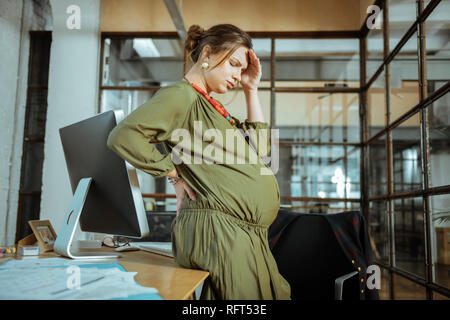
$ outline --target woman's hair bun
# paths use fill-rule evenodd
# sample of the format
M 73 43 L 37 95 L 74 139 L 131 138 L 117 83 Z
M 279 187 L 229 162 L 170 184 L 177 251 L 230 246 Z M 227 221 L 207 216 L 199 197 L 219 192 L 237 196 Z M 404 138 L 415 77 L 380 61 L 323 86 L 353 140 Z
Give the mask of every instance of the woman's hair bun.
M 187 35 L 185 43 L 185 48 L 188 52 L 192 52 L 198 45 L 199 41 L 205 30 L 201 27 L 198 25 L 191 25 L 188 31 L 187 30 Z
M 206 30 L 196 24 L 190 26 L 187 32 L 186 39 L 184 44 L 187 55 L 193 63 L 196 63 L 200 57 L 202 51 L 205 46 L 210 46 L 210 54 L 218 54 L 219 52 L 223 52 L 227 54 L 217 65 L 219 65 L 225 61 L 238 47 L 243 46 L 250 49 L 253 47 L 251 38 L 248 34 L 236 26 L 229 24 L 220 24 L 213 26 Z

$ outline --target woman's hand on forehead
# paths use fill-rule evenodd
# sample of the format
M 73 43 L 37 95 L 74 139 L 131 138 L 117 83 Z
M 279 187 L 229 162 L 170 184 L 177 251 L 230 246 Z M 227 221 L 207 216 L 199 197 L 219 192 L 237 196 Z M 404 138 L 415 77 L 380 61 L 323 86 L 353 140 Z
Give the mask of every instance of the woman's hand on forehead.
M 258 87 L 262 74 L 262 70 L 260 62 L 253 50 L 249 48 L 248 53 L 248 64 L 247 68 L 243 73 L 241 79 L 241 83 L 245 91 L 246 90 L 254 90 Z

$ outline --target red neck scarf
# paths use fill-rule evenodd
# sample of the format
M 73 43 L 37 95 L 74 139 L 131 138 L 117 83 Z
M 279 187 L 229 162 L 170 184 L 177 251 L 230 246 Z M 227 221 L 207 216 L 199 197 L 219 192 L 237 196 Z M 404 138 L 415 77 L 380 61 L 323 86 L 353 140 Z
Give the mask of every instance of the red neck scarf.
M 236 123 L 234 121 L 229 114 L 221 104 L 217 101 L 211 97 L 204 91 L 199 87 L 193 83 L 191 83 L 185 78 L 184 78 L 193 88 L 204 96 L 219 113 L 224 117 L 233 125 Z

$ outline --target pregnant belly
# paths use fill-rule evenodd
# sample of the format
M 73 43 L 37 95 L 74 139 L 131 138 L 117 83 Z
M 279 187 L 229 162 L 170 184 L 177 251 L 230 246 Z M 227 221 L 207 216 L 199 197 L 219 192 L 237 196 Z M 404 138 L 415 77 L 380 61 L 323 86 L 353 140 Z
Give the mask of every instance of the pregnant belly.
M 280 206 L 280 196 L 278 183 L 274 175 L 269 176 L 267 175 L 261 177 L 258 181 L 258 185 L 260 194 L 257 195 L 258 202 L 257 205 L 257 209 L 261 214 L 261 223 L 268 225 L 272 224 L 276 217 Z
M 247 176 L 246 179 L 242 179 L 242 186 L 234 189 L 234 196 L 241 204 L 247 218 L 258 224 L 270 225 L 276 217 L 280 206 L 280 196 L 278 183 L 274 175 L 258 175 Z
M 269 175 L 262 175 L 260 172 L 260 166 L 256 165 L 249 166 L 231 165 L 201 165 L 199 166 L 189 166 L 190 171 L 185 171 L 186 180 L 196 193 L 200 195 L 196 201 L 186 200 L 182 207 L 189 208 L 207 208 L 216 209 L 248 222 L 260 224 L 269 225 L 274 221 L 278 212 L 280 203 L 280 198 L 278 182 L 273 174 Z

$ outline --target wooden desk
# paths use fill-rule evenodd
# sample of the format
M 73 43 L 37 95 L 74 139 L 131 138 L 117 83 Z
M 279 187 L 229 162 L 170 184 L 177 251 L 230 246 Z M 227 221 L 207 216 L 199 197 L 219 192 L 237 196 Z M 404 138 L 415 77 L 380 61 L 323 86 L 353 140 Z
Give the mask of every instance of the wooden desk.
M 139 250 L 137 251 L 120 252 L 121 257 L 116 259 L 106 260 L 91 260 L 94 262 L 115 262 L 121 265 L 129 272 L 138 272 L 135 278 L 136 282 L 143 286 L 156 288 L 159 294 L 163 299 L 172 300 L 177 300 L 192 299 L 195 289 L 209 276 L 209 272 L 200 270 L 186 269 L 177 264 L 173 258 L 168 257 L 161 255 Z M 47 258 L 62 257 L 53 252 L 40 254 L 39 258 Z M 97 249 L 84 249 L 87 251 L 95 251 L 114 252 L 113 248 L 102 247 Z M 0 258 L 0 262 L 4 260 Z

